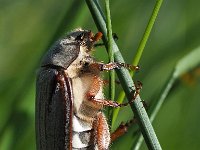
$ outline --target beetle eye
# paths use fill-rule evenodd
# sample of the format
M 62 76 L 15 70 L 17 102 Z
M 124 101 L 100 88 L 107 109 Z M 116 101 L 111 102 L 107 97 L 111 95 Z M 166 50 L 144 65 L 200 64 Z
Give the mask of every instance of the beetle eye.
M 85 62 L 84 65 L 85 67 L 89 66 L 89 62 Z
M 77 36 L 75 40 L 79 41 L 83 41 L 85 35 L 83 34 L 85 33 L 81 33 L 81 34 Z

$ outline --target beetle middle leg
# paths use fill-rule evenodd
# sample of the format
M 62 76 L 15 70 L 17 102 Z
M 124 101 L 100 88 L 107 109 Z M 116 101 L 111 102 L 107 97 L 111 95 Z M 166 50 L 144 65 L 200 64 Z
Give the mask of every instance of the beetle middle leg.
M 103 99 L 99 99 L 95 98 L 95 97 L 98 92 L 100 88 L 101 84 L 103 84 L 103 80 L 102 80 L 97 76 L 93 76 L 93 81 L 91 87 L 92 87 L 86 94 L 87 100 L 93 103 L 99 104 L 103 106 L 117 107 L 121 107 L 122 105 L 126 106 L 130 103 L 120 104 L 114 101 L 110 100 Z
M 103 84 L 106 85 L 110 83 L 109 80 L 103 80 Z M 120 84 L 120 81 L 119 80 L 115 80 L 116 85 L 117 84 Z
M 132 103 L 136 98 L 140 92 L 140 91 L 142 87 L 141 81 L 140 83 L 139 81 L 137 86 L 136 84 L 136 90 L 134 91 L 132 100 L 126 103 L 119 103 L 115 101 L 104 99 L 99 99 L 95 98 L 95 96 L 99 90 L 100 84 L 102 84 L 103 81 L 97 76 L 95 76 L 94 75 L 93 80 L 91 87 L 94 87 L 92 88 L 87 92 L 86 96 L 88 100 L 94 103 L 99 104 L 103 106 L 107 106 L 114 107 L 114 108 L 126 106 Z

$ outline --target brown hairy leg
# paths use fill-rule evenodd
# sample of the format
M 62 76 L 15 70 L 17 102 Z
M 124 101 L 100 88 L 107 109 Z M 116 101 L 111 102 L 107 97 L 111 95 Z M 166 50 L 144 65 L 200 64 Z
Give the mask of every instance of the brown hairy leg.
M 95 138 L 94 137 L 95 141 L 95 146 L 98 146 L 98 150 L 105 150 L 109 149 L 110 139 L 110 135 L 109 128 L 107 123 L 106 118 L 102 112 L 99 112 L 97 115 L 97 116 L 93 123 L 94 134 Z
M 111 135 L 111 142 L 115 141 L 116 139 L 123 135 L 127 132 L 129 127 L 133 124 L 137 123 L 137 121 L 134 117 L 133 119 L 124 124 L 123 121 L 119 126 Z
M 137 95 L 139 95 L 140 89 L 141 91 L 142 86 L 141 82 L 138 82 L 138 85 L 136 85 L 136 90 L 134 92 L 133 96 L 132 101 L 125 103 L 119 103 L 115 101 L 104 99 L 96 99 L 95 96 L 98 91 L 99 91 L 100 85 L 101 84 L 104 82 L 99 78 L 100 77 L 94 76 L 93 80 L 93 84 L 90 86 L 93 87 L 90 91 L 88 91 L 87 95 L 87 99 L 92 102 L 98 104 L 100 104 L 104 106 L 117 107 L 121 107 L 126 106 L 130 104 L 136 99 Z
M 105 81 L 100 78 L 101 77 L 95 76 L 94 76 L 93 80 L 93 84 L 90 86 L 93 87 L 90 91 L 88 91 L 87 95 L 87 99 L 92 102 L 97 104 L 101 104 L 102 106 L 119 107 L 127 106 L 127 105 L 132 103 L 136 98 L 140 92 L 140 91 L 142 87 L 142 83 L 138 81 L 136 85 L 135 83 L 135 92 L 134 90 L 132 101 L 125 103 L 120 104 L 115 101 L 104 99 L 96 99 L 95 96 L 97 92 L 98 92 L 101 85 L 101 84 L 105 84 Z M 123 67 L 134 70 L 138 70 L 139 68 L 139 67 L 126 64 L 122 63 L 115 63 L 115 62 L 113 63 L 106 64 L 100 63 L 94 63 L 90 65 L 91 68 L 98 71 L 104 71 L 116 69 L 121 69 L 119 68 Z M 128 128 L 129 127 L 131 123 L 135 122 L 135 119 L 132 120 L 125 124 L 122 123 L 111 135 L 111 141 L 113 141 L 119 137 L 123 135 L 127 132 Z M 107 124 L 106 119 L 101 116 L 98 116 L 97 119 L 98 121 L 95 123 L 98 129 L 97 131 L 96 129 L 96 134 L 101 138 L 103 129 L 103 124 L 101 124 L 102 120 L 105 120 L 107 126 Z M 101 144 L 102 139 L 99 139 L 97 137 L 97 141 L 99 141 L 98 145 L 102 145 L 102 142 Z M 100 146 L 99 149 L 101 149 L 104 147 Z

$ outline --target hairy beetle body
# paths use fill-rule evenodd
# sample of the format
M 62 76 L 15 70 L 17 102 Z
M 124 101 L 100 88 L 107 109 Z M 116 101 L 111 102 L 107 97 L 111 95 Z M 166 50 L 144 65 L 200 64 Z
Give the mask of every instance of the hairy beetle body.
M 36 89 L 36 130 L 37 150 L 75 150 L 90 149 L 103 150 L 109 148 L 110 140 L 110 135 L 108 126 L 104 114 L 102 113 L 103 103 L 97 101 L 104 99 L 103 90 L 103 82 L 100 76 L 100 69 L 95 64 L 95 62 L 90 53 L 93 45 L 98 40 L 98 36 L 93 36 L 91 32 L 86 30 L 78 29 L 68 34 L 66 38 L 62 39 L 55 43 L 45 56 L 42 62 L 41 68 L 38 74 Z
M 98 70 L 92 70 L 88 67 L 81 64 L 79 63 L 81 62 L 85 64 L 87 63 L 88 66 L 93 63 L 94 63 L 94 61 L 91 56 L 87 54 L 85 49 L 81 47 L 80 50 L 79 55 L 75 61 L 69 66 L 65 72 L 67 73 L 72 80 L 73 97 L 75 98 L 73 99 L 74 105 L 74 111 L 73 126 L 72 131 L 73 129 L 73 134 L 72 147 L 75 148 L 79 148 L 92 147 L 92 149 L 98 149 L 97 144 L 95 144 L 95 139 L 90 137 L 95 137 L 97 136 L 95 132 L 93 131 L 96 126 L 94 128 L 94 123 L 98 118 L 98 114 L 101 114 L 104 118 L 104 116 L 101 111 L 103 107 L 103 105 L 101 104 L 95 103 L 89 100 L 88 99 L 88 93 L 90 97 L 90 95 L 94 95 L 96 99 L 104 99 L 103 90 L 103 84 L 102 80 L 100 76 L 100 71 Z M 105 143 L 104 147 L 107 149 L 109 145 L 110 141 L 110 135 L 108 127 L 106 120 L 103 125 L 105 129 L 101 132 L 106 132 L 107 138 L 104 138 L 104 141 L 101 143 Z

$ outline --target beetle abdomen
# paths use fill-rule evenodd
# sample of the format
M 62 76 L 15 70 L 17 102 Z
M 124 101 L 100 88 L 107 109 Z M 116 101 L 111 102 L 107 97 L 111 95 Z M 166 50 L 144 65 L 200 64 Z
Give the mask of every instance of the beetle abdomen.
M 95 137 L 93 135 L 93 130 L 92 123 L 89 123 L 81 119 L 74 115 L 73 118 L 73 129 L 72 129 L 73 131 L 72 146 L 74 150 L 93 149 L 94 149 L 94 139 L 91 137 Z

